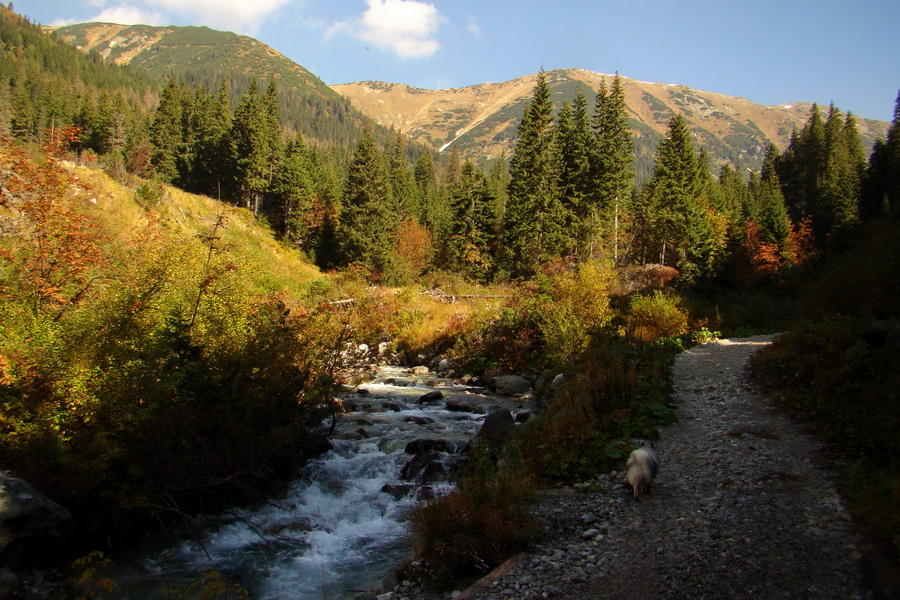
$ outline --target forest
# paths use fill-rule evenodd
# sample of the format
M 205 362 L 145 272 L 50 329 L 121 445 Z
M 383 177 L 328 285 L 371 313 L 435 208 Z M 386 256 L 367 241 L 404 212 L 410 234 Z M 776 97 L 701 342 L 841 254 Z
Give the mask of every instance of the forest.
M 630 437 L 648 435 L 673 417 L 664 375 L 673 352 L 716 335 L 766 330 L 790 331 L 758 363 L 759 378 L 849 452 L 848 489 L 858 513 L 879 523 L 900 548 L 900 465 L 895 433 L 900 422 L 894 369 L 900 354 L 897 221 L 900 204 L 900 95 L 887 138 L 863 149 L 852 114 L 816 106 L 783 151 L 771 144 L 758 174 L 712 164 L 679 114 L 672 118 L 647 182 L 635 184 L 633 142 L 620 80 L 614 76 L 592 99 L 579 92 L 574 101 L 554 107 L 542 73 L 520 124 L 514 154 L 489 168 L 407 143 L 401 133 L 364 126 L 351 146 L 309 141 L 285 126 L 276 83 L 251 80 L 240 94 L 227 79 L 215 90 L 173 79 L 163 82 L 82 54 L 5 8 L 0 10 L 0 405 L 0 466 L 21 474 L 81 518 L 82 544 L 126 545 L 144 532 L 185 522 L 195 514 L 265 497 L 298 463 L 328 447 L 341 349 L 349 342 L 376 343 L 387 335 L 407 360 L 423 352 L 450 355 L 472 373 L 577 371 L 587 376 L 513 442 L 504 472 L 491 461 L 473 461 L 484 471 L 439 509 L 426 509 L 417 521 L 444 558 L 464 571 L 463 549 L 443 538 L 465 513 L 464 502 L 497 503 L 495 530 L 509 535 L 508 545 L 482 540 L 494 564 L 521 542 L 520 491 L 535 485 L 578 480 L 621 459 Z M 450 308 L 430 303 L 419 293 L 428 287 L 506 299 Z M 200 225 L 184 234 L 185 209 L 174 207 L 191 193 Z M 98 212 L 95 204 L 122 196 L 114 211 Z M 258 229 L 275 245 L 247 241 Z M 573 424 L 574 413 L 593 417 Z

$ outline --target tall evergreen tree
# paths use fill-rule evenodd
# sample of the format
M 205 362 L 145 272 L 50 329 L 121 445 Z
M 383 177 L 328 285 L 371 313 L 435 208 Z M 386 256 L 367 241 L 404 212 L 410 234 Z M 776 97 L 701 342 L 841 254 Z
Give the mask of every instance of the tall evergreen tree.
M 584 225 L 588 220 L 588 194 L 591 188 L 590 173 L 590 160 L 593 153 L 593 139 L 587 114 L 585 97 L 579 87 L 573 105 L 564 102 L 556 120 L 554 137 L 557 162 L 558 187 L 560 198 L 560 207 L 564 228 L 564 241 L 568 253 L 577 255 L 588 236 L 588 232 Z
M 309 155 L 302 138 L 298 135 L 286 145 L 283 157 L 276 170 L 272 189 L 276 207 L 276 221 L 279 225 L 284 238 L 306 251 L 310 251 L 314 245 L 311 230 L 314 224 L 312 216 L 314 191 Z
M 229 166 L 232 162 L 229 134 L 232 126 L 232 116 L 228 81 L 224 79 L 215 97 L 205 93 L 205 88 L 198 88 L 195 102 L 197 119 L 194 128 L 196 132 L 192 181 L 196 190 L 221 199 L 223 190 L 227 192 Z
M 778 166 L 778 175 L 781 182 L 786 203 L 792 220 L 799 221 L 818 212 L 820 203 L 819 198 L 820 192 L 819 185 L 826 163 L 826 138 L 825 125 L 817 104 L 813 104 L 809 119 L 801 131 L 793 133 L 789 146 L 781 157 Z
M 563 214 L 560 206 L 553 150 L 552 105 L 549 88 L 542 70 L 535 85 L 532 99 L 527 106 L 518 131 L 518 139 L 511 162 L 509 193 L 504 229 L 504 255 L 503 266 L 512 276 L 528 276 L 534 274 L 543 263 L 558 258 L 563 250 Z
M 178 84 L 174 79 L 170 79 L 161 94 L 159 104 L 156 110 L 151 129 L 151 142 L 153 146 L 153 153 L 151 159 L 152 164 L 158 174 L 167 181 L 175 181 L 179 175 L 179 166 L 184 149 L 185 141 L 184 120 L 188 107 L 187 92 L 183 85 Z
M 753 214 L 747 216 L 757 224 L 760 238 L 764 243 L 777 246 L 781 257 L 786 260 L 790 260 L 791 222 L 785 205 L 780 183 L 775 166 L 778 158 L 778 150 L 774 145 L 770 145 L 765 157 L 760 176 L 751 181 L 749 188 L 755 210 Z
M 710 208 L 703 198 L 705 180 L 686 122 L 681 115 L 675 115 L 670 122 L 666 137 L 658 148 L 654 173 L 646 189 L 645 207 L 649 229 L 645 243 L 649 252 L 647 257 L 655 257 L 662 264 L 674 264 L 688 278 L 710 273 L 715 256 L 712 244 L 715 232 L 710 217 Z
M 892 121 L 885 140 L 878 139 L 869 158 L 869 162 L 865 177 L 861 211 L 864 218 L 871 219 L 884 214 L 894 208 L 900 207 L 900 92 L 898 92 Z
M 490 238 L 492 222 L 491 205 L 493 201 L 487 179 L 483 172 L 476 169 L 470 161 L 466 161 L 462 169 L 460 178 L 451 193 L 451 216 L 447 238 L 444 244 L 448 268 L 479 280 L 486 280 L 492 269 L 492 260 L 490 248 Z
M 403 134 L 398 131 L 393 141 L 393 146 L 390 158 L 389 169 L 389 176 L 393 201 L 401 216 L 401 221 L 407 217 L 413 217 L 418 221 L 422 221 L 422 213 L 420 196 L 416 183 L 414 172 L 410 167 L 406 152 L 406 144 Z
M 342 264 L 360 263 L 370 266 L 378 276 L 391 270 L 392 253 L 395 235 L 399 223 L 398 216 L 390 210 L 390 186 L 384 167 L 383 157 L 377 146 L 371 130 L 367 127 L 360 138 L 348 171 L 344 188 L 338 235 Z
M 608 92 L 604 80 L 597 95 L 593 123 L 596 139 L 595 145 L 596 151 L 592 164 L 592 181 L 596 191 L 593 201 L 593 221 L 606 225 L 602 228 L 611 231 L 613 256 L 615 261 L 619 262 L 622 234 L 622 223 L 633 183 L 634 141 L 632 132 L 628 124 L 628 111 L 621 79 L 617 73 Z
M 259 95 L 258 81 L 254 78 L 248 89 L 242 96 L 234 115 L 230 137 L 234 172 L 235 188 L 241 203 L 256 214 L 263 210 L 263 201 L 270 188 L 280 152 L 280 141 L 274 126 L 277 122 L 277 114 L 273 116 L 269 111 L 278 109 L 271 99 L 273 87 L 271 84 L 264 98 Z

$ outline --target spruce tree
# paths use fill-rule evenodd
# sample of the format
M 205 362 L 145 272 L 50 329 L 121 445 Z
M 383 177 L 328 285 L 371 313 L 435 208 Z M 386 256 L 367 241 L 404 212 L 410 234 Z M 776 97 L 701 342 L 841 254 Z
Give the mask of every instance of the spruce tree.
M 602 230 L 611 231 L 613 260 L 619 263 L 622 235 L 622 225 L 625 215 L 627 201 L 630 197 L 634 176 L 634 143 L 633 134 L 628 124 L 628 113 L 623 84 L 617 73 L 608 92 L 604 80 L 597 95 L 593 123 L 596 139 L 594 146 L 595 154 L 592 163 L 592 187 L 596 190 L 592 200 L 592 221 L 603 225 Z
M 576 255 L 582 254 L 581 249 L 588 237 L 588 231 L 585 225 L 588 221 L 588 194 L 591 188 L 590 173 L 590 160 L 593 153 L 593 139 L 587 114 L 585 97 L 579 87 L 573 105 L 565 101 L 556 119 L 554 135 L 559 195 L 561 215 L 564 229 L 563 241 L 569 254 Z
M 285 239 L 306 251 L 312 250 L 313 239 L 311 234 L 314 191 L 309 155 L 302 138 L 298 135 L 286 145 L 284 155 L 276 170 L 272 189 L 275 198 L 276 210 L 275 220 L 280 226 L 281 233 Z
M 490 237 L 492 221 L 491 206 L 493 201 L 487 179 L 483 172 L 476 169 L 470 161 L 466 161 L 462 168 L 460 179 L 451 191 L 451 214 L 447 238 L 444 243 L 448 268 L 478 280 L 486 280 L 492 269 L 492 260 L 490 248 Z
M 401 221 L 407 217 L 413 217 L 418 221 L 422 221 L 422 210 L 420 197 L 415 178 L 414 172 L 410 167 L 406 152 L 406 144 L 403 134 L 398 132 L 394 138 L 389 167 L 389 176 L 393 201 L 401 216 Z
M 344 188 L 338 232 L 341 262 L 345 264 L 358 263 L 371 267 L 374 275 L 378 276 L 390 271 L 395 234 L 399 224 L 398 215 L 390 210 L 390 186 L 384 167 L 383 157 L 376 144 L 371 129 L 367 125 L 358 143 L 348 171 Z
M 178 165 L 184 142 L 184 119 L 186 100 L 186 90 L 173 79 L 170 79 L 161 94 L 159 104 L 155 113 L 151 130 L 151 142 L 153 146 L 153 153 L 151 157 L 151 163 L 160 177 L 167 181 L 175 181 L 179 175 Z
M 875 218 L 888 212 L 893 208 L 900 206 L 900 92 L 898 92 L 892 122 L 888 130 L 886 139 L 877 139 L 870 157 L 864 180 L 864 188 L 861 208 L 862 216 L 867 219 Z
M 272 115 L 270 111 L 277 110 L 277 104 L 273 104 L 272 99 L 274 87 L 270 85 L 265 98 L 259 95 L 258 81 L 254 78 L 246 92 L 242 95 L 234 116 L 230 136 L 235 186 L 238 197 L 242 204 L 257 214 L 263 210 L 263 201 L 270 188 L 280 152 L 280 144 L 275 127 L 278 121 L 278 114 Z
M 530 276 L 537 272 L 541 264 L 559 257 L 562 249 L 564 220 L 560 205 L 553 151 L 552 104 L 550 98 L 550 92 L 543 70 L 536 81 L 532 99 L 527 106 L 518 130 L 518 139 L 510 166 L 510 176 L 509 195 L 504 226 L 503 268 L 512 276 Z
M 685 277 L 690 278 L 709 273 L 713 265 L 714 249 L 711 243 L 715 233 L 708 204 L 704 201 L 703 194 L 705 180 L 686 122 L 681 115 L 675 115 L 670 122 L 666 137 L 658 148 L 654 173 L 646 189 L 646 206 L 649 229 L 646 242 L 649 251 L 648 255 L 656 257 L 660 264 L 674 265 L 682 271 Z

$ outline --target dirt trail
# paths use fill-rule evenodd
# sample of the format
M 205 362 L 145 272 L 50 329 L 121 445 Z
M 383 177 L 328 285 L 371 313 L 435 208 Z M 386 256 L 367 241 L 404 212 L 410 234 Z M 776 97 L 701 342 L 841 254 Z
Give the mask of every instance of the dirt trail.
M 621 473 L 614 473 L 587 486 L 545 492 L 535 510 L 545 529 L 539 545 L 503 575 L 483 581 L 481 587 L 462 594 L 466 598 L 532 598 L 657 600 L 662 599 L 760 599 L 764 598 L 839 599 L 875 597 L 862 582 L 860 546 L 848 514 L 835 489 L 832 471 L 823 457 L 822 448 L 752 388 L 745 369 L 750 356 L 772 340 L 771 335 L 721 341 L 689 349 L 677 358 L 673 374 L 680 422 L 665 428 L 657 444 L 662 464 L 650 495 L 635 503 Z M 420 596 L 399 590 L 395 598 Z

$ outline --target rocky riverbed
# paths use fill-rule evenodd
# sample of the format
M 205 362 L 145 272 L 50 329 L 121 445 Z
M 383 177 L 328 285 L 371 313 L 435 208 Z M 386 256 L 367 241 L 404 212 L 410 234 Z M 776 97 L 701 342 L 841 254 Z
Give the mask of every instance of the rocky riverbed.
M 816 443 L 751 387 L 745 367 L 751 355 L 772 339 L 771 335 L 719 341 L 692 348 L 678 357 L 673 372 L 679 422 L 665 429 L 656 445 L 661 458 L 660 470 L 649 495 L 635 502 L 621 472 L 573 487 L 542 491 L 533 510 L 542 525 L 542 537 L 527 555 L 520 555 L 466 591 L 436 594 L 421 585 L 403 582 L 379 596 L 383 600 L 431 600 L 453 597 L 464 599 L 620 599 L 747 598 L 846 599 L 882 596 L 863 582 L 861 544 L 834 486 L 834 469 Z

